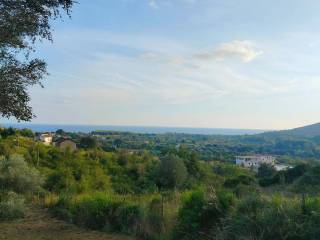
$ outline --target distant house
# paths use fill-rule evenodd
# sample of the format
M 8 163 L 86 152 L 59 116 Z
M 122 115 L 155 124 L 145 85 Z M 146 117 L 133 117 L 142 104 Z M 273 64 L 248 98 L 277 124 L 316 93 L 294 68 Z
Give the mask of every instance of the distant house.
M 70 149 L 68 150 L 75 151 L 77 149 L 77 145 L 76 144 L 72 139 L 64 138 L 60 138 L 62 139 L 58 139 L 55 143 L 55 146 L 58 147 L 63 150 Z
M 255 168 L 255 169 L 259 168 L 261 164 L 266 164 L 273 165 L 274 167 L 276 158 L 272 156 L 268 155 L 252 155 L 248 156 L 237 156 L 236 159 L 236 164 L 244 167 L 251 168 Z
M 46 145 L 50 145 L 52 144 L 53 136 L 55 136 L 51 133 L 43 133 L 39 135 L 38 135 L 37 139 L 42 142 Z
M 277 171 L 282 171 L 287 170 L 291 168 L 292 168 L 292 166 L 283 164 L 275 164 L 275 166 L 274 166 Z

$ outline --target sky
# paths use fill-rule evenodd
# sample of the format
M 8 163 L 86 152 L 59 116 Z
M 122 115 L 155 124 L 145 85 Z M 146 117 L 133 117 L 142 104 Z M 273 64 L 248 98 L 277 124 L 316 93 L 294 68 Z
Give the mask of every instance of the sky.
M 66 17 L 54 23 L 53 43 L 45 42 L 37 44 L 37 55 L 47 61 L 50 75 L 43 80 L 44 88 L 36 87 L 30 88 L 32 99 L 31 104 L 37 117 L 31 122 L 37 123 L 155 126 L 263 129 L 286 129 L 319 122 L 320 118 L 319 104 L 320 98 L 320 0 L 283 0 L 279 1 L 261 0 L 93 0 L 78 0 L 78 4 L 74 6 L 71 19 Z

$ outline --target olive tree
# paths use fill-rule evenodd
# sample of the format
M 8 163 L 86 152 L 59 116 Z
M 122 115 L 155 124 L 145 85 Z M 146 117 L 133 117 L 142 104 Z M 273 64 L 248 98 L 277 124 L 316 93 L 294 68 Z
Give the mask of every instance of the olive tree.
M 39 189 L 43 182 L 43 180 L 40 174 L 35 168 L 29 167 L 22 156 L 15 154 L 8 157 L 3 157 L 0 161 L 0 189 L 3 191 L 12 191 L 18 193 L 25 193 L 35 191 Z
M 51 26 L 51 20 L 61 17 L 61 12 L 66 11 L 68 15 L 74 1 L 72 0 L 0 0 L 0 116 L 9 118 L 14 117 L 18 120 L 29 121 L 33 116 L 32 109 L 29 104 L 30 100 L 30 96 L 28 92 L 29 87 L 35 85 L 41 85 L 41 79 L 47 74 L 45 61 L 37 58 L 31 58 L 30 55 L 35 49 L 35 41 L 44 39 L 52 41 Z

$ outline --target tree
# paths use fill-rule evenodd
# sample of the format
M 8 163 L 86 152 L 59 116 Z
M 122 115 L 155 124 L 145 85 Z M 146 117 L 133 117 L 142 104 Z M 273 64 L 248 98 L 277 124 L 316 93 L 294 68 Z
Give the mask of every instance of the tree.
M 40 174 L 36 169 L 29 167 L 22 156 L 14 154 L 6 158 L 0 159 L 0 189 L 7 191 L 13 191 L 17 193 L 22 193 L 31 192 L 39 189 L 42 183 L 42 178 Z
M 273 176 L 277 172 L 275 168 L 273 168 L 275 167 L 269 164 L 261 164 L 259 168 L 258 169 L 258 177 L 261 178 L 269 178 Z
M 0 131 L 0 135 L 4 138 L 8 137 L 9 136 L 15 135 L 16 134 L 16 130 L 11 127 L 7 128 L 5 128 L 1 130 Z
M 285 174 L 285 179 L 287 183 L 291 183 L 298 178 L 302 176 L 308 171 L 309 167 L 309 166 L 305 164 L 301 164 L 294 167 L 295 168 L 290 168 L 286 171 L 284 172 Z
M 65 10 L 68 14 L 74 2 L 73 0 L 0 0 L 0 115 L 7 118 L 14 117 L 18 120 L 29 121 L 33 116 L 32 109 L 29 105 L 30 97 L 28 91 L 29 87 L 35 85 L 42 85 L 40 81 L 47 74 L 45 61 L 36 58 L 32 59 L 30 55 L 35 49 L 34 44 L 37 40 L 46 39 L 52 42 L 51 27 L 50 23 L 52 19 L 56 19 L 61 16 L 61 10 Z
M 158 184 L 160 187 L 171 188 L 182 187 L 183 185 L 186 181 L 188 174 L 187 169 L 182 159 L 175 155 L 171 154 L 166 156 L 161 160 L 161 162 L 158 171 Z
M 32 130 L 31 129 L 23 128 L 25 129 L 22 129 L 18 132 L 22 135 L 21 136 L 32 138 L 34 137 L 34 134 Z
M 186 167 L 189 175 L 196 178 L 200 177 L 201 173 L 199 172 L 201 171 L 200 168 L 199 159 L 198 155 L 194 152 L 190 151 L 190 149 L 185 145 L 181 145 L 177 151 L 176 152 L 177 155 L 183 160 Z
M 66 135 L 66 132 L 62 129 L 58 129 L 56 132 L 56 134 L 61 135 L 61 136 Z
M 315 166 L 299 178 L 298 178 L 294 184 L 294 189 L 295 191 L 303 194 L 310 193 L 315 195 L 319 194 L 320 188 L 320 166 Z
M 89 149 L 90 148 L 96 148 L 98 146 L 98 142 L 97 142 L 96 138 L 88 136 L 84 137 L 82 137 L 80 141 L 80 146 L 83 148 Z

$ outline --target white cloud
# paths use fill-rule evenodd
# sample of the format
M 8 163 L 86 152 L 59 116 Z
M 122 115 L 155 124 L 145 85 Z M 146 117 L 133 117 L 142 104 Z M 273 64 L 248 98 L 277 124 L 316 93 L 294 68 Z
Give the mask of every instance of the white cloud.
M 253 43 L 249 41 L 240 41 L 236 40 L 228 43 L 223 43 L 218 46 L 212 50 L 196 54 L 196 57 L 203 59 L 228 60 L 239 60 L 245 62 L 249 62 L 253 60 L 263 53 L 264 52 L 255 48 Z
M 237 99 L 263 97 L 288 91 L 288 82 L 285 78 L 272 79 L 269 74 L 265 76 L 263 71 L 259 73 L 254 72 L 248 64 L 231 64 L 225 61 L 203 61 L 204 57 L 195 56 L 198 51 L 195 47 L 170 39 L 165 39 L 147 35 L 120 35 L 103 32 L 85 31 L 81 32 L 69 33 L 68 37 L 64 34 L 58 34 L 62 39 L 56 39 L 55 44 L 62 52 L 55 52 L 63 62 L 59 62 L 55 69 L 51 69 L 51 80 L 45 91 L 34 98 L 34 102 L 41 112 L 48 112 L 48 109 L 59 109 L 71 117 L 75 114 L 83 119 L 83 116 L 95 116 L 95 119 L 109 119 L 114 115 L 119 117 L 124 112 L 143 112 L 149 109 L 161 112 L 176 105 L 176 109 L 189 109 L 189 106 L 198 106 L 206 105 L 208 109 L 214 104 L 233 98 Z M 208 59 L 229 58 L 238 58 L 242 61 L 248 61 L 257 56 L 257 50 L 249 51 L 248 42 L 244 44 L 234 40 L 231 44 L 220 44 L 214 50 L 215 56 Z M 51 99 L 61 99 L 66 99 L 66 103 L 54 103 Z M 244 46 L 244 50 L 235 50 L 235 46 Z M 75 46 L 74 39 L 82 39 Z M 290 84 L 290 91 L 297 86 Z M 63 80 L 64 89 L 60 87 Z M 109 117 L 108 113 L 112 113 Z
M 240 41 L 236 40 L 229 43 L 222 43 L 218 45 L 212 50 L 193 52 L 195 53 L 188 53 L 192 51 L 190 50 L 179 55 L 170 54 L 170 52 L 164 52 L 146 51 L 139 55 L 141 59 L 156 61 L 160 63 L 167 63 L 171 65 L 185 65 L 185 67 L 195 68 L 200 69 L 204 64 L 203 60 L 213 60 L 219 61 L 224 60 L 233 60 L 242 62 L 246 63 L 252 61 L 263 53 L 263 51 L 256 48 L 252 42 L 248 41 Z M 202 60 L 201 63 L 197 60 Z M 186 47 L 181 49 L 188 49 Z

